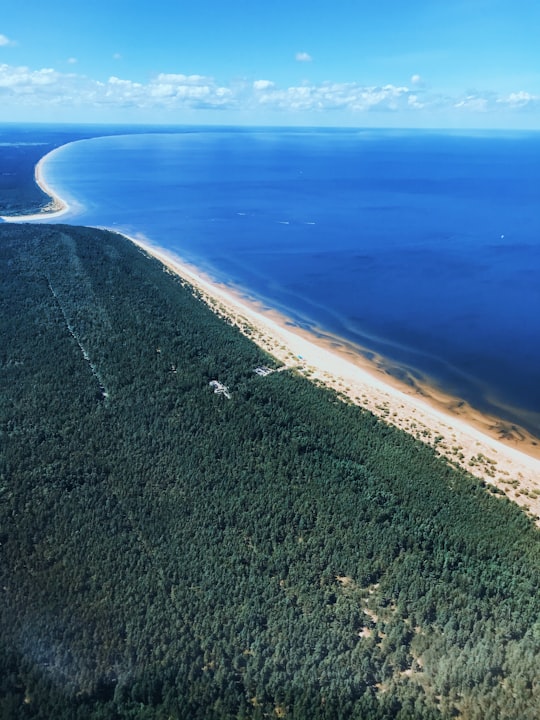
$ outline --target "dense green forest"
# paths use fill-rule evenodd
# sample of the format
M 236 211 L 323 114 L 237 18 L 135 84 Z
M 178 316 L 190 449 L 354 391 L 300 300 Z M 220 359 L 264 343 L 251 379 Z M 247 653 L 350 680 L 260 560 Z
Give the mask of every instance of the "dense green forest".
M 56 719 L 251 718 L 335 719 L 536 718 L 540 717 L 540 548 L 537 529 L 521 510 L 468 475 L 449 467 L 425 446 L 290 371 L 259 378 L 252 369 L 273 362 L 238 331 L 213 315 L 184 283 L 119 235 L 85 228 L 0 224 L 1 301 L 0 392 L 1 465 L 0 470 L 0 718 Z M 231 399 L 214 393 L 208 382 L 216 379 L 230 387 Z

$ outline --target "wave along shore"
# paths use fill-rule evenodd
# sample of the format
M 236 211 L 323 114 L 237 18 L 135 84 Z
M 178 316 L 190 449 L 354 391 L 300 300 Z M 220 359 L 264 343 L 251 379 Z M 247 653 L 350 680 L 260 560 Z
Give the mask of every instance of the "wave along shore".
M 313 381 L 334 389 L 344 401 L 352 402 L 372 412 L 383 420 L 404 430 L 435 449 L 438 453 L 476 476 L 498 487 L 510 498 L 536 516 L 540 526 L 540 444 L 530 433 L 498 418 L 481 413 L 459 399 L 447 395 L 426 385 L 409 386 L 384 372 L 384 359 L 367 360 L 359 349 L 340 338 L 304 330 L 282 314 L 208 276 L 170 251 L 153 244 L 143 236 L 125 236 L 197 290 L 210 309 L 231 322 L 285 366 L 295 369 Z M 54 219 L 66 215 L 71 207 L 47 185 L 43 177 L 43 165 L 59 148 L 41 159 L 35 168 L 36 183 L 52 198 L 49 207 L 38 214 L 3 218 L 7 222 L 24 222 Z

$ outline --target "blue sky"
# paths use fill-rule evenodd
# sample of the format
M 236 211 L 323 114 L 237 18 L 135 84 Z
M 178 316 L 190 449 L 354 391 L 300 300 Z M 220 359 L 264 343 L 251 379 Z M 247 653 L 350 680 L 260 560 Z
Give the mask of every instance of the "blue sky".
M 257 0 L 149 0 L 94 0 L 90 2 L 23 0 L 4 3 L 0 16 L 0 121 L 187 123 L 285 125 L 492 128 L 540 128 L 540 0 L 276 0 L 261 2 Z

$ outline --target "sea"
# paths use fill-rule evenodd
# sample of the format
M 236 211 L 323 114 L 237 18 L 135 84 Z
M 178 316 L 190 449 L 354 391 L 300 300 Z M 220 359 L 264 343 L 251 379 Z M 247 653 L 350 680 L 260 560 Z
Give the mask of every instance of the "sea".
M 186 128 L 174 133 L 151 132 L 100 137 L 71 143 L 50 155 L 43 165 L 44 181 L 74 208 L 60 222 L 106 227 L 143 238 L 175 253 L 215 278 L 278 310 L 303 328 L 347 340 L 366 356 L 382 356 L 389 375 L 427 383 L 475 407 L 524 427 L 540 438 L 540 133 L 510 132 L 405 131 L 361 129 L 294 129 Z

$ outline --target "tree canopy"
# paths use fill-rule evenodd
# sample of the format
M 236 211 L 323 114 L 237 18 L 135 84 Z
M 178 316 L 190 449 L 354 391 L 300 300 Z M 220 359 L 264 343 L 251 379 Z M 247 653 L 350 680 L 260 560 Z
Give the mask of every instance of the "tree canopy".
M 253 368 L 274 363 L 259 348 L 206 308 L 187 285 L 118 234 L 64 226 L 0 225 L 1 308 L 0 387 L 0 552 L 0 717 L 5 718 L 315 718 L 536 718 L 540 713 L 540 555 L 537 529 L 521 510 L 465 473 L 452 468 L 421 443 L 290 371 L 259 377 Z M 214 393 L 210 382 L 217 379 L 230 389 L 231 399 Z

